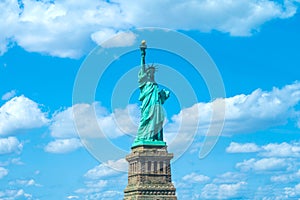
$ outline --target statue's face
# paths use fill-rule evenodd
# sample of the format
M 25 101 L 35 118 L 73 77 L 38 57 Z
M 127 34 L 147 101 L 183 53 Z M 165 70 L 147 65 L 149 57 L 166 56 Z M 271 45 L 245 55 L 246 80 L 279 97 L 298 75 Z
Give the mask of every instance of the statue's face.
M 155 71 L 152 67 L 149 71 L 150 74 L 153 75 L 154 75 Z
M 150 77 L 151 80 L 154 80 L 154 77 L 155 69 L 151 68 L 147 70 L 149 71 L 147 72 L 149 77 Z

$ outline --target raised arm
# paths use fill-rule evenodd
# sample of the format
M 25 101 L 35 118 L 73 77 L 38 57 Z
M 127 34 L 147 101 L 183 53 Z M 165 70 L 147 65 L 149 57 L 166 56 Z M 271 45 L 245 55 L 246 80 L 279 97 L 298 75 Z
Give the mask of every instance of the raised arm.
M 146 49 L 147 47 L 146 42 L 144 39 L 141 43 L 140 47 L 141 53 L 141 67 L 143 72 L 145 72 L 145 63 Z

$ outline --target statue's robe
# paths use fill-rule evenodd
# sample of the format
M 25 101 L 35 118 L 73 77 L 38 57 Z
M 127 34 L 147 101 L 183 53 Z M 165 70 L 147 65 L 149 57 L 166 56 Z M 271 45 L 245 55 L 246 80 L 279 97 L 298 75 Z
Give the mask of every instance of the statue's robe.
M 135 142 L 142 141 L 163 141 L 163 125 L 165 116 L 163 111 L 162 105 L 169 96 L 169 92 L 165 90 L 159 91 L 158 85 L 154 80 L 154 78 L 151 79 L 150 73 L 142 67 L 140 71 L 138 76 L 140 92 L 139 100 L 142 101 L 141 110 L 141 118 L 136 139 Z

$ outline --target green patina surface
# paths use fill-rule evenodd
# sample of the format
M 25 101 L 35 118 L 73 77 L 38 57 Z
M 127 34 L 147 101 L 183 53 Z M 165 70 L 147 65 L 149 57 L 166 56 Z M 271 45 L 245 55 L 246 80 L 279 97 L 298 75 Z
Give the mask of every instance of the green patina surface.
M 141 146 L 146 146 L 144 145 L 149 146 L 166 146 L 166 142 L 162 141 L 156 141 L 158 140 L 154 141 L 140 140 L 139 141 L 135 141 L 132 146 L 132 147 Z
M 166 100 L 169 96 L 169 91 L 163 90 L 165 89 L 159 91 L 159 88 L 157 84 L 154 79 L 155 67 L 153 66 L 146 67 L 145 61 L 146 51 L 147 46 L 144 40 L 140 46 L 141 52 L 141 68 L 138 75 L 138 80 L 139 84 L 140 92 L 139 100 L 142 101 L 141 110 L 141 117 L 138 130 L 137 135 L 134 142 L 132 146 L 133 147 L 144 145 L 165 146 L 166 144 L 163 140 L 163 124 L 165 116 L 162 106 Z

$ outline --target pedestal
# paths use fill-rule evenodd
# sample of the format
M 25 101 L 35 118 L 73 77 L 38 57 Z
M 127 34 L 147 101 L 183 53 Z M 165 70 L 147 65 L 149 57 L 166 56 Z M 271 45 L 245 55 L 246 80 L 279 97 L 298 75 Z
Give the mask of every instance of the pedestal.
M 124 200 L 177 200 L 175 193 L 176 189 L 172 183 L 171 174 L 171 168 L 170 161 L 173 157 L 173 154 L 167 152 L 167 146 L 151 146 L 146 145 L 142 146 L 137 146 L 132 148 L 132 152 L 128 155 L 127 155 L 126 159 L 129 163 L 128 178 L 128 184 L 124 192 Z

